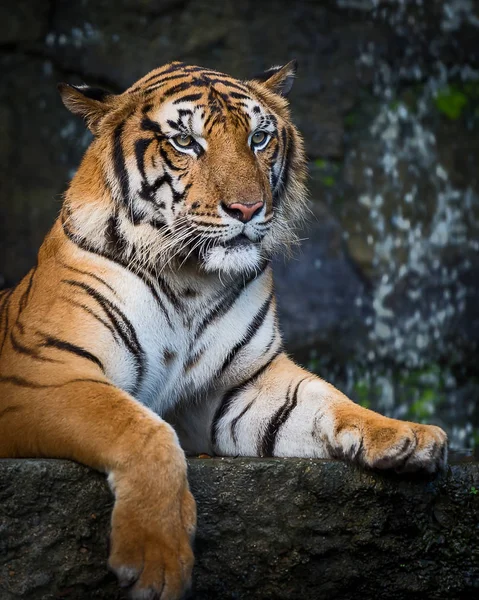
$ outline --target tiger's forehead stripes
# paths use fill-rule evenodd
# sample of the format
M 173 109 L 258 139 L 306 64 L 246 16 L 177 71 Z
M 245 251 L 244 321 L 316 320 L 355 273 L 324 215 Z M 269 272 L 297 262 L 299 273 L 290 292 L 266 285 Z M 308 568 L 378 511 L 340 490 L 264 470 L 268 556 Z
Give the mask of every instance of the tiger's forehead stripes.
M 226 127 L 228 123 L 236 129 L 242 129 L 248 132 L 261 128 L 273 133 L 276 123 L 276 118 L 272 115 L 266 113 L 259 106 L 256 100 L 249 98 L 244 102 L 237 103 L 230 100 L 226 94 L 212 86 L 207 93 L 195 94 L 195 100 L 186 96 L 161 104 L 158 111 L 153 114 L 152 119 L 159 124 L 163 132 L 168 136 L 173 136 L 177 134 L 190 135 L 201 138 L 211 134 L 214 128 L 220 126 Z M 199 103 L 196 98 L 205 101 Z M 253 110 L 254 107 L 259 110 Z
M 178 99 L 162 104 L 156 112 L 152 112 L 150 117 L 158 126 L 166 137 L 172 137 L 176 135 L 194 135 L 205 149 L 207 145 L 206 139 L 216 127 L 226 128 L 229 124 L 235 131 L 242 130 L 248 133 L 261 129 L 271 134 L 275 134 L 278 125 L 276 117 L 263 109 L 256 100 L 249 98 L 247 102 L 242 102 L 238 105 L 226 101 L 222 96 L 218 96 L 210 90 L 207 97 L 200 95 L 200 99 L 205 99 L 205 103 L 201 103 L 185 98 Z M 148 129 L 151 129 L 151 123 L 148 123 Z
M 273 114 L 268 116 L 248 84 L 221 72 L 177 62 L 156 70 L 140 81 L 126 92 L 130 94 L 141 93 L 148 101 L 147 106 L 153 102 L 157 93 L 159 103 L 166 105 L 157 116 L 160 123 L 168 123 L 174 129 L 178 129 L 182 133 L 190 133 L 196 135 L 210 134 L 215 126 L 225 126 L 229 123 L 235 127 L 252 131 L 260 126 L 271 133 L 275 126 Z M 195 118 L 188 122 L 188 111 L 192 111 Z M 173 109 L 176 105 L 180 110 L 175 113 Z M 193 107 L 187 104 L 195 103 Z
M 152 118 L 159 123 L 164 133 L 168 136 L 174 136 L 179 134 L 186 135 L 194 135 L 201 144 L 201 139 L 203 135 L 205 115 L 203 105 L 198 105 L 190 101 L 183 102 L 179 104 L 173 102 L 169 102 L 162 105 Z

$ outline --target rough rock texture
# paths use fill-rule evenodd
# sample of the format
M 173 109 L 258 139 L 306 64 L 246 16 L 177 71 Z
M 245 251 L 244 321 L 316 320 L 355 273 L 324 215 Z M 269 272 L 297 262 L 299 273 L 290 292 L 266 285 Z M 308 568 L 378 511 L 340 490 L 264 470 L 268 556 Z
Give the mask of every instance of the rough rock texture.
M 18 0 L 0 5 L 0 286 L 15 283 L 34 262 L 37 249 L 58 212 L 62 194 L 90 139 L 82 123 L 65 110 L 56 91 L 57 81 L 86 82 L 120 91 L 153 67 L 175 58 L 205 65 L 245 78 L 295 56 L 300 66 L 291 98 L 293 116 L 305 137 L 310 162 L 312 223 L 300 236 L 306 239 L 291 262 L 276 264 L 280 315 L 288 349 L 352 396 L 393 416 L 432 419 L 447 429 L 454 445 L 479 445 L 479 339 L 479 46 L 479 0 L 309 0 L 225 1 L 196 0 Z
M 365 599 L 429 599 L 454 600 L 476 598 L 479 592 L 479 463 L 468 463 L 452 466 L 447 475 L 431 480 L 407 479 L 364 472 L 338 462 L 294 459 L 285 460 L 233 459 L 193 459 L 189 461 L 190 482 L 199 506 L 199 523 L 196 543 L 195 596 L 197 600 L 265 598 L 270 600 Z M 51 600 L 59 598 L 82 600 L 122 598 L 111 575 L 106 572 L 107 539 L 112 498 L 103 476 L 68 461 L 40 460 L 4 460 L 0 464 L 0 599 Z

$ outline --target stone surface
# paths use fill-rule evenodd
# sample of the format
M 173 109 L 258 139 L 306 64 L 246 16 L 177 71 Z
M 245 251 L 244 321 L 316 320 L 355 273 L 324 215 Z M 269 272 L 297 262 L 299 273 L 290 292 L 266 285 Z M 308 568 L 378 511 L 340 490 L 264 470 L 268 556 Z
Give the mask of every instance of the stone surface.
M 17 0 L 11 3 L 4 2 L 0 4 L 0 44 L 5 45 L 9 50 L 13 44 L 29 42 L 29 43 L 41 41 L 48 32 L 51 2 L 43 0 Z
M 479 175 L 479 0 L 326 0 L 321 2 L 278 0 L 261 1 L 157 0 L 20 0 L 0 6 L 0 286 L 14 284 L 35 261 L 37 249 L 59 210 L 61 196 L 90 139 L 81 122 L 65 111 L 56 91 L 56 81 L 85 82 L 120 91 L 150 69 L 174 58 L 209 66 L 246 78 L 271 65 L 298 58 L 300 71 L 290 99 L 294 118 L 305 137 L 310 164 L 312 221 L 299 237 L 306 238 L 291 262 L 277 261 L 279 310 L 288 350 L 355 398 L 389 414 L 425 420 L 433 418 L 447 429 L 454 446 L 479 444 L 479 314 Z
M 189 476 L 199 511 L 196 545 L 195 588 L 194 597 L 198 600 L 263 598 L 273 600 L 361 599 L 402 600 L 420 599 L 455 600 L 478 598 L 479 588 L 479 463 L 467 463 L 451 466 L 447 474 L 435 479 L 410 479 L 361 471 L 338 462 L 298 459 L 190 459 Z M 4 600 L 102 599 L 121 600 L 113 577 L 106 571 L 107 541 L 112 498 L 103 476 L 73 462 L 50 460 L 0 460 L 0 597 Z

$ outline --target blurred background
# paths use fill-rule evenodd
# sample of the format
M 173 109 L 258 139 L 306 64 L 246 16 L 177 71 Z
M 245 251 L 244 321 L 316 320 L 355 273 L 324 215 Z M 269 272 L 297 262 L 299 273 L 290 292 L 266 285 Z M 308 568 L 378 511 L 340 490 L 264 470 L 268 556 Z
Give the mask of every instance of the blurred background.
M 18 0 L 0 5 L 0 287 L 13 285 L 32 267 L 38 247 L 59 211 L 62 195 L 91 139 L 82 122 L 65 111 L 56 90 L 57 81 L 84 82 L 120 92 L 149 70 L 174 59 L 212 67 L 244 79 L 295 57 L 299 62 L 298 77 L 290 97 L 294 119 L 304 135 L 309 159 L 311 220 L 293 260 L 276 262 L 276 285 L 279 296 L 282 327 L 289 352 L 364 405 L 389 415 L 440 424 L 449 432 L 454 448 L 479 447 L 479 0 L 275 0 Z

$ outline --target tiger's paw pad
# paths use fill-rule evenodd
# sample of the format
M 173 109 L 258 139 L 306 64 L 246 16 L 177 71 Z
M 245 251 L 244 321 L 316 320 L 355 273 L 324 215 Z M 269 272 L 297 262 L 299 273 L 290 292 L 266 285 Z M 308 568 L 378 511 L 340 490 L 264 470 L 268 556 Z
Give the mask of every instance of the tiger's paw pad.
M 366 435 L 363 444 L 363 461 L 367 466 L 377 469 L 393 469 L 400 473 L 423 471 L 433 473 L 445 469 L 447 462 L 447 436 L 443 430 L 435 426 L 396 421 L 388 419 L 388 423 L 371 428 Z

